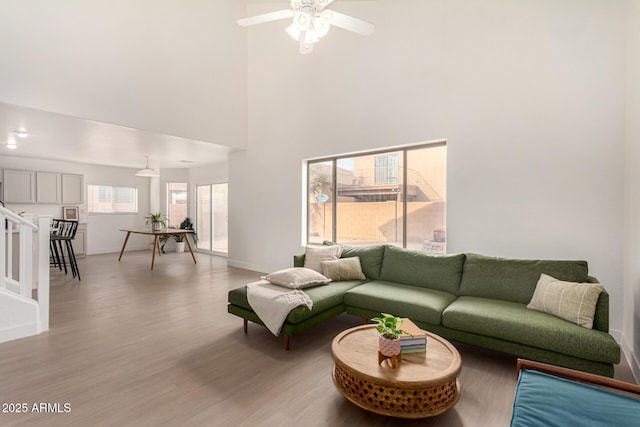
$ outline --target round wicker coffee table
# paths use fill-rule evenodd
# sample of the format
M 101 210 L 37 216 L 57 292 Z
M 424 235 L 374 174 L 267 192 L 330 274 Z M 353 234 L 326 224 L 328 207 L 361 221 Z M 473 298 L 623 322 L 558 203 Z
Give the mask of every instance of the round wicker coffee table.
M 423 418 L 438 415 L 448 410 L 456 404 L 460 395 L 460 386 L 457 377 L 461 368 L 461 359 L 457 350 L 447 341 L 441 337 L 427 332 L 427 353 L 403 354 L 401 362 L 395 370 L 385 362 L 378 366 L 377 352 L 378 348 L 378 334 L 374 325 L 365 325 L 346 330 L 337 336 L 332 342 L 332 355 L 334 360 L 333 381 L 339 391 L 351 402 L 367 410 L 384 415 L 405 418 Z

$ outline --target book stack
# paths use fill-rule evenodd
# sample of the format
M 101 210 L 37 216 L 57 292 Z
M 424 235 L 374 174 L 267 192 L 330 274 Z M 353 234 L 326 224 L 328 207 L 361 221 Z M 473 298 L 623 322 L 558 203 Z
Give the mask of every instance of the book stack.
M 426 353 L 426 348 L 427 338 L 426 333 L 422 330 L 409 319 L 403 318 L 400 328 L 407 333 L 400 336 L 401 354 Z

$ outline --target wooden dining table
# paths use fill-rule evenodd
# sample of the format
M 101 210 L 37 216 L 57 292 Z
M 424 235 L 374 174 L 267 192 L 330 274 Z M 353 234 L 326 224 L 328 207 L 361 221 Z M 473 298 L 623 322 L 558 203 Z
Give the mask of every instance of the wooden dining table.
M 154 236 L 151 266 L 151 270 L 153 270 L 155 261 L 156 249 L 160 257 L 161 255 L 160 243 L 159 240 L 160 236 L 173 235 L 183 235 L 184 237 L 195 265 L 197 263 L 190 241 L 188 234 L 194 233 L 194 230 L 182 229 L 141 230 L 133 230 L 123 229 L 119 230 L 127 233 L 118 259 L 120 262 L 128 241 L 131 234 L 141 234 Z

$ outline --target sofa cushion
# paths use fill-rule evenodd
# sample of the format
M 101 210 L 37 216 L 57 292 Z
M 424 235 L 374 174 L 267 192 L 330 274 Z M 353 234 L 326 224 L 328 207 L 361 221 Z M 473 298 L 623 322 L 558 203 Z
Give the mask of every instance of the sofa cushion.
M 334 282 L 321 286 L 304 289 L 304 291 L 313 302 L 313 309 L 311 310 L 304 306 L 298 307 L 292 310 L 287 317 L 286 322 L 295 324 L 314 316 L 321 312 L 343 304 L 344 293 L 348 290 L 361 284 L 363 281 L 346 281 Z M 246 293 L 246 285 L 228 292 L 228 302 L 232 304 L 248 310 L 253 311 L 247 300 Z
M 600 294 L 604 288 L 599 284 L 594 284 L 560 281 L 548 275 L 542 274 L 535 289 L 534 294 L 527 308 L 545 312 L 577 324 L 588 329 L 592 329 L 596 306 Z
M 465 256 L 464 254 L 448 255 L 432 255 L 416 251 L 404 249 L 388 245 L 385 249 L 380 276 L 381 280 L 389 281 L 443 291 L 453 294 L 458 294 Z
M 540 275 L 544 273 L 563 281 L 580 282 L 586 282 L 588 275 L 587 261 L 524 260 L 497 258 L 474 254 L 466 254 L 459 291 L 459 295 L 489 298 L 526 304 L 531 300 Z
M 293 289 L 301 289 L 331 282 L 331 279 L 328 278 L 314 270 L 302 267 L 295 267 L 274 272 L 262 277 L 263 280 L 266 280 L 272 284 Z
M 359 257 L 355 257 L 343 258 L 336 260 L 321 261 L 322 274 L 334 281 L 349 280 L 365 280 L 366 278 L 362 271 Z
M 519 343 L 593 361 L 618 364 L 620 355 L 618 344 L 610 335 L 604 332 L 585 328 L 548 314 L 527 309 L 525 304 L 474 297 L 462 296 L 446 307 L 442 315 L 442 324 L 448 328 Z
M 385 245 L 379 245 L 358 247 L 343 245 L 342 248 L 343 248 L 341 258 L 346 258 L 358 256 L 360 259 L 362 270 L 366 277 L 370 279 L 375 280 L 380 278 L 380 272 L 383 260 L 385 249 Z M 324 240 L 323 245 L 336 245 L 336 243 Z
M 555 426 L 637 426 L 640 419 L 640 399 L 635 395 L 625 395 L 615 390 L 589 384 L 587 379 L 584 383 L 537 371 L 524 368 L 520 373 L 517 384 L 514 399 L 510 427 Z
M 445 307 L 455 300 L 455 295 L 442 291 L 378 280 L 366 283 L 350 290 L 345 293 L 344 302 L 348 306 L 379 312 L 392 313 L 397 316 L 410 318 L 415 321 L 439 326 L 441 322 L 441 314 Z
M 308 245 L 305 250 L 304 267 L 322 273 L 321 265 L 321 261 L 339 259 L 342 252 L 342 246 L 338 245 L 329 247 L 327 246 Z

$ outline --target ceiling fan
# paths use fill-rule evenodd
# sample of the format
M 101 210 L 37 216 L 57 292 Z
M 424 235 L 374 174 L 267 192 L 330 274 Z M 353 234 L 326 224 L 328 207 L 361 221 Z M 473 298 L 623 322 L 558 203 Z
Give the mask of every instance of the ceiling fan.
M 240 26 L 250 26 L 282 19 L 293 18 L 292 24 L 286 28 L 287 33 L 299 43 L 301 55 L 313 52 L 313 44 L 319 41 L 329 30 L 332 25 L 365 36 L 371 35 L 375 28 L 374 24 L 337 12 L 324 9 L 335 0 L 291 0 L 291 10 L 287 9 L 241 19 L 237 21 Z

